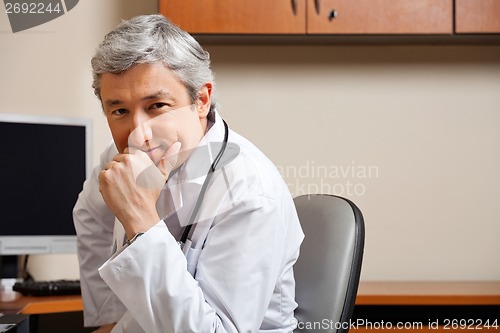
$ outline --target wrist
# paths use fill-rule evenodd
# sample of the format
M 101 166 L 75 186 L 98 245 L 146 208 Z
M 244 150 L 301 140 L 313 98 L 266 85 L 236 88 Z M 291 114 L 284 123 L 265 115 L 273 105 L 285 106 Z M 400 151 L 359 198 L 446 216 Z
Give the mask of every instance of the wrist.
M 132 238 L 127 240 L 126 242 L 129 246 L 130 245 L 134 242 L 141 236 L 145 233 L 143 232 L 139 232 L 135 234 Z
M 160 221 L 159 215 L 155 211 L 155 214 L 145 216 L 143 215 L 132 218 L 129 218 L 124 221 L 118 219 L 122 224 L 125 230 L 127 240 L 130 240 L 140 233 L 144 233 L 146 232 Z

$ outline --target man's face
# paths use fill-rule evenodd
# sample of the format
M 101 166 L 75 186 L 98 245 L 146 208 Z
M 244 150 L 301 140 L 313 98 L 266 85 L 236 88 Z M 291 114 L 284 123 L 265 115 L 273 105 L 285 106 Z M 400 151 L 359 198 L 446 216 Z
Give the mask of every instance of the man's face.
M 101 98 L 103 107 L 116 147 L 121 154 L 126 147 L 139 149 L 147 153 L 155 164 L 157 165 L 169 147 L 176 142 L 181 142 L 181 152 L 195 148 L 203 136 L 207 125 L 206 117 L 209 111 L 211 88 L 211 84 L 207 83 L 200 92 L 200 96 L 194 104 L 190 100 L 186 87 L 176 78 L 173 72 L 160 63 L 153 64 L 138 64 L 121 74 L 104 73 L 101 78 Z M 182 158 L 178 161 L 178 165 L 183 162 Z

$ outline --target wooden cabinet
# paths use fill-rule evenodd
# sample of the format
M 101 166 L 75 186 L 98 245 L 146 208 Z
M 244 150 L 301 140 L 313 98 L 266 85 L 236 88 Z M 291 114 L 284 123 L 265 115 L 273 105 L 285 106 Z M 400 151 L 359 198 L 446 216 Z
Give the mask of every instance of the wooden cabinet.
M 455 0 L 456 24 L 456 33 L 500 33 L 500 0 Z
M 334 0 L 309 0 L 307 10 L 307 32 L 311 34 L 451 34 L 453 30 L 453 0 Z
M 500 33 L 500 0 L 160 0 L 160 12 L 187 31 L 194 34 L 231 35 L 241 34 L 266 35 L 436 35 L 449 35 L 465 33 Z
M 306 0 L 186 0 L 160 0 L 160 13 L 168 17 L 186 31 L 196 34 L 304 34 L 306 23 Z

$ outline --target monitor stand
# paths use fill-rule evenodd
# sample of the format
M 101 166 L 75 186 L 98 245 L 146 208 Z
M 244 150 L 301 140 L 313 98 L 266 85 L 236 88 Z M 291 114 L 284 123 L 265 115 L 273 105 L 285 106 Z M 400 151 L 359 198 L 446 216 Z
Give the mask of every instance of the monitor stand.
M 20 265 L 20 257 L 13 255 L 8 255 L 6 256 L 0 256 L 0 290 L 7 292 L 11 291 L 14 284 L 18 281 L 21 276 Z

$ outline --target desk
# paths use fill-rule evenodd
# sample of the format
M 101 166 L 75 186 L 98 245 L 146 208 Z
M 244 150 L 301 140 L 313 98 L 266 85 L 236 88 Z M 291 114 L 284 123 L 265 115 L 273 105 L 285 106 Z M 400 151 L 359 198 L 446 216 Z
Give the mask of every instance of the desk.
M 490 324 L 496 319 L 499 326 L 500 326 L 500 281 L 482 282 L 360 282 L 353 320 L 366 320 L 377 324 L 383 321 L 396 323 L 422 323 L 421 327 L 405 330 L 417 332 L 435 332 L 466 331 L 458 329 L 451 329 L 452 319 L 459 326 L 459 319 L 466 320 L 466 324 L 482 324 L 477 326 L 471 326 L 474 331 L 480 328 L 485 332 L 500 332 L 500 327 L 486 328 L 481 326 L 490 318 Z M 387 329 L 369 329 L 365 327 L 359 327 L 351 331 L 360 332 L 373 332 L 390 331 Z M 392 331 L 397 330 L 394 324 Z M 434 326 L 430 323 L 440 323 Z
M 0 313 L 29 315 L 29 332 L 46 333 L 65 333 L 69 332 L 76 333 L 85 333 L 92 332 L 93 328 L 83 328 L 83 303 L 80 295 L 39 297 L 29 296 L 24 296 L 17 292 L 11 291 L 0 291 Z
M 356 302 L 357 305 L 500 305 L 500 281 L 493 281 L 491 282 L 361 282 L 359 286 Z
M 493 310 L 500 326 L 500 281 L 492 282 L 361 282 L 356 301 L 356 310 L 363 308 L 379 308 L 381 314 L 386 309 L 390 311 L 399 311 L 407 309 L 414 312 L 415 306 L 424 311 L 424 316 L 430 316 L 421 321 L 427 324 L 431 314 L 425 313 L 426 309 L 430 311 L 443 311 L 452 307 L 452 311 L 457 312 L 460 307 L 468 311 L 473 307 L 481 310 L 485 307 Z M 83 311 L 83 304 L 80 296 L 27 297 L 15 292 L 0 292 L 0 312 L 8 313 L 41 314 L 79 311 Z M 424 332 L 455 331 L 453 330 L 445 330 L 441 325 L 439 329 L 431 329 L 425 327 L 412 331 Z M 379 332 L 384 330 L 371 330 L 364 328 L 357 328 L 355 332 Z M 493 332 L 500 331 L 499 329 L 484 330 L 484 332 Z M 362 312 L 358 318 L 367 319 Z M 462 317 L 462 319 L 472 319 L 472 317 Z M 474 315 L 468 312 L 469 316 Z
M 83 303 L 80 295 L 60 296 L 34 297 L 36 296 L 24 296 L 17 292 L 13 291 L 0 291 L 0 312 L 7 313 L 34 314 L 46 314 L 68 312 L 83 311 Z

